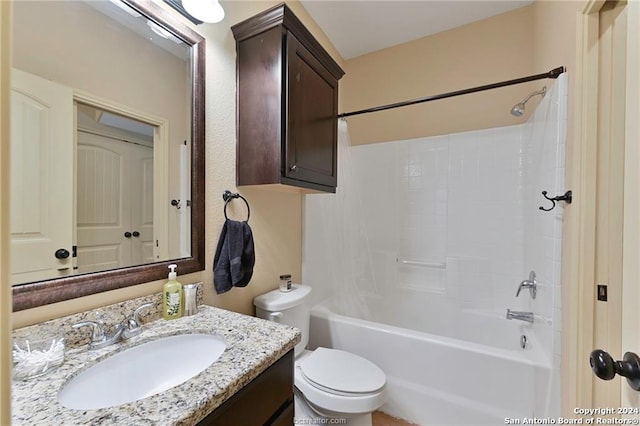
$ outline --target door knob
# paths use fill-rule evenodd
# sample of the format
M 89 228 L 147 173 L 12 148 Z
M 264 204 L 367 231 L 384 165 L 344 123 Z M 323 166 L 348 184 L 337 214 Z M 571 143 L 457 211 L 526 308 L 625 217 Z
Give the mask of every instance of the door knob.
M 70 253 L 69 251 L 63 248 L 57 249 L 54 255 L 57 259 L 65 259 L 69 257 Z
M 610 380 L 614 378 L 616 374 L 626 377 L 630 387 L 636 391 L 640 391 L 640 357 L 632 352 L 626 352 L 622 361 L 615 361 L 607 352 L 597 349 L 590 353 L 590 364 L 593 371 L 598 377 L 604 380 Z
M 139 237 L 140 235 L 141 234 L 137 231 L 135 231 L 132 233 L 133 237 Z
M 124 236 L 127 238 L 131 238 L 132 234 L 132 233 L 128 231 L 124 233 Z

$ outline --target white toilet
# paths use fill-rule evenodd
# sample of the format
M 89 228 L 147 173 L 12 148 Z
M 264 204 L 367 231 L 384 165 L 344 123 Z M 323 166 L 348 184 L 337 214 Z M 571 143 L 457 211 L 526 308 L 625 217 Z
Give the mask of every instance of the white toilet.
M 320 347 L 313 351 L 305 350 L 309 336 L 310 304 L 311 286 L 294 284 L 291 292 L 282 292 L 277 289 L 256 297 L 254 303 L 258 317 L 297 327 L 302 332 L 302 338 L 295 348 L 295 419 L 330 418 L 346 418 L 350 426 L 371 426 L 371 413 L 380 407 L 385 402 L 386 396 L 385 386 L 386 377 L 383 371 L 369 360 L 348 352 Z

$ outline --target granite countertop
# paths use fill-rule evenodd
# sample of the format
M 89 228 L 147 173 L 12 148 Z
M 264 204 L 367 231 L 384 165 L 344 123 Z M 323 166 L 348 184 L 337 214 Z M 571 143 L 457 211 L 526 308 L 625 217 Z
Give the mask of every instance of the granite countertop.
M 42 376 L 23 381 L 14 381 L 12 389 L 12 425 L 19 425 L 137 425 L 192 425 L 197 423 L 294 347 L 300 340 L 300 332 L 295 328 L 201 304 L 196 315 L 169 321 L 159 319 L 143 324 L 143 330 L 141 334 L 123 342 L 97 350 L 88 351 L 86 344 L 67 349 L 65 361 L 60 367 Z M 58 403 L 57 395 L 60 388 L 78 374 L 106 357 L 140 344 L 165 336 L 190 333 L 217 334 L 225 339 L 227 348 L 217 361 L 201 373 L 182 384 L 161 393 L 138 401 L 104 409 L 86 410 L 67 409 Z M 175 362 L 188 362 L 189 354 L 185 353 L 183 359 Z

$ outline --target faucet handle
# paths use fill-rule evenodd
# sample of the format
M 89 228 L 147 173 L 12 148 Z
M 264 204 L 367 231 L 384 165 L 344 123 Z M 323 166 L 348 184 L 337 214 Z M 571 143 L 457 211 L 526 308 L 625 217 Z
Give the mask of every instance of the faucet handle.
M 102 324 L 94 321 L 83 321 L 72 325 L 73 328 L 76 329 L 86 326 L 91 326 L 92 330 L 91 343 L 101 342 L 101 341 L 105 340 L 105 334 L 104 329 Z
M 142 305 L 135 309 L 132 316 L 132 320 L 139 326 L 140 325 L 140 321 L 139 316 L 142 311 L 149 308 L 153 307 L 155 304 L 154 302 L 150 302 Z
M 516 297 L 518 297 L 520 293 L 523 288 L 527 288 L 531 289 L 532 288 L 532 284 L 530 281 L 526 280 L 523 280 L 519 285 L 517 290 Z
M 529 275 L 529 280 L 523 280 L 518 287 L 516 294 L 517 298 L 523 288 L 528 288 L 530 292 L 532 298 L 535 299 L 537 294 L 537 284 L 535 271 L 531 271 Z
M 125 337 L 129 338 L 135 336 L 141 332 L 141 328 L 139 314 L 144 310 L 153 307 L 156 303 L 151 302 L 144 304 L 135 309 L 131 317 L 127 321 L 127 328 L 125 331 Z

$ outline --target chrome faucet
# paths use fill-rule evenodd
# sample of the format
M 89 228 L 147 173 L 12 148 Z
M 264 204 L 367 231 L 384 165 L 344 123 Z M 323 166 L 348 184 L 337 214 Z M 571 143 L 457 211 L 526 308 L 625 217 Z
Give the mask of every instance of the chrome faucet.
M 89 350 L 100 349 L 105 347 L 130 338 L 141 333 L 141 329 L 139 317 L 141 311 L 155 305 L 151 302 L 142 305 L 135 310 L 130 318 L 124 323 L 117 326 L 111 335 L 105 334 L 104 326 L 101 322 L 91 321 L 83 321 L 72 325 L 73 329 L 77 329 L 86 326 L 92 327 L 92 333 L 91 340 L 89 344 Z
M 513 319 L 527 322 L 532 323 L 534 322 L 534 316 L 533 312 L 513 311 L 511 309 L 507 309 L 506 319 L 511 320 Z
M 516 297 L 518 297 L 522 289 L 525 288 L 529 289 L 531 297 L 535 300 L 537 293 L 537 284 L 535 271 L 531 271 L 529 275 L 529 279 L 521 282 L 517 290 Z
M 111 336 L 107 335 L 104 330 L 104 324 L 100 322 L 90 321 L 83 321 L 72 325 L 73 328 L 77 329 L 81 327 L 88 326 L 92 327 L 92 333 L 91 340 L 89 344 L 89 350 L 99 349 L 110 345 L 120 341 L 124 330 L 124 325 L 119 325 Z

